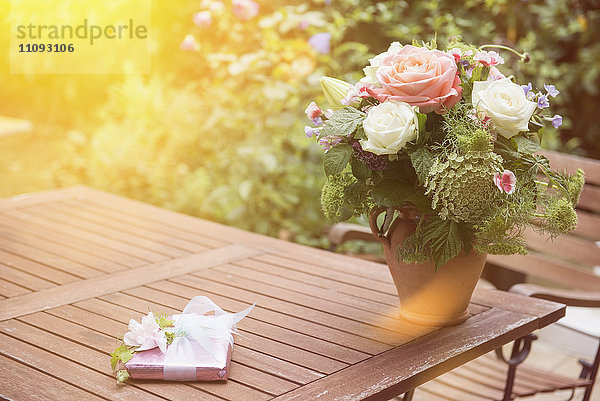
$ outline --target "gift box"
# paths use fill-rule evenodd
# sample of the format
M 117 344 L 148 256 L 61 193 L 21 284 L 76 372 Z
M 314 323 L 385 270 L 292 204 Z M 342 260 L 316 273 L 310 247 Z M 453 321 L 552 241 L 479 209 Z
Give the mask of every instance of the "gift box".
M 229 369 L 234 340 L 232 335 L 235 331 L 237 322 L 243 319 L 252 309 L 254 305 L 238 313 L 227 313 L 206 297 L 199 296 L 193 298 L 179 315 L 168 316 L 164 314 L 155 315 L 151 312 L 142 318 L 141 322 L 131 319 L 129 325 L 129 332 L 123 336 L 123 343 L 111 354 L 113 367 L 117 372 L 117 381 L 122 382 L 128 378 L 182 381 L 199 381 L 228 380 Z
M 192 356 L 188 362 L 184 361 L 165 365 L 165 354 L 158 348 L 135 353 L 125 365 L 125 369 L 132 379 L 148 379 L 182 381 L 203 381 L 228 380 L 232 349 L 228 339 L 210 339 L 212 355 L 204 349 L 195 341 L 190 341 Z

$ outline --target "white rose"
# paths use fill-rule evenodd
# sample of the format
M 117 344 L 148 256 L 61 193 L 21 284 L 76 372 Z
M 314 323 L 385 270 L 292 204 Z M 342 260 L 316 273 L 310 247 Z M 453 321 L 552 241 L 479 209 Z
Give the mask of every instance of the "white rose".
M 379 54 L 373 58 L 369 59 L 370 65 L 363 68 L 365 75 L 360 81 L 364 83 L 372 84 L 378 86 L 380 86 L 379 82 L 376 76 L 376 72 L 379 67 L 382 63 L 385 58 L 390 55 L 400 50 L 403 46 L 398 42 L 392 42 L 387 51 Z
M 417 138 L 419 125 L 416 108 L 406 103 L 391 100 L 393 101 L 387 101 L 371 108 L 367 116 L 363 122 L 363 126 L 368 140 L 359 140 L 360 144 L 363 150 L 371 152 L 378 155 L 389 154 L 394 154 L 405 147 L 406 143 Z
M 517 135 L 521 131 L 528 131 L 528 123 L 538 104 L 527 99 L 523 90 L 520 86 L 514 83 L 509 78 L 505 78 L 494 81 L 475 81 L 473 86 L 472 97 L 472 104 L 477 109 L 478 113 L 490 117 L 498 133 L 507 138 Z

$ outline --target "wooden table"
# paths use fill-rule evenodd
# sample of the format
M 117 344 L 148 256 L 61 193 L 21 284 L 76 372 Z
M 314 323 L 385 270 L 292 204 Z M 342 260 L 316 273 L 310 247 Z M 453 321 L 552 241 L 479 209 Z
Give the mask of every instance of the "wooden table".
M 462 325 L 439 329 L 414 325 L 395 317 L 399 299 L 385 266 L 294 244 L 213 223 L 84 187 L 77 187 L 0 200 L 0 396 L 15 400 L 32 398 L 92 400 L 101 398 L 134 400 L 171 399 L 233 400 L 386 399 L 409 390 L 472 359 L 559 319 L 565 313 L 562 305 L 495 291 L 477 291 L 470 309 L 473 315 Z M 239 311 L 256 301 L 257 307 L 238 325 L 242 336 L 237 336 L 228 383 L 131 382 L 117 386 L 107 356 L 115 347 L 115 339 L 125 333 L 129 318 L 138 319 L 149 310 L 171 312 L 179 311 L 195 295 L 206 295 L 227 311 Z

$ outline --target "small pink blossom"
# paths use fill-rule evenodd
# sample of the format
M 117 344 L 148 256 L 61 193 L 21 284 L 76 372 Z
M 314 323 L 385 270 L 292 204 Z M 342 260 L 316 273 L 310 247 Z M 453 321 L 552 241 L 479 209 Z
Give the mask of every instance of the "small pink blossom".
M 356 87 L 352 86 L 350 86 L 347 93 L 346 97 L 339 102 L 344 105 L 349 105 L 360 102 L 359 92 L 358 91 Z
M 487 81 L 495 81 L 501 79 L 506 78 L 497 68 L 492 66 L 490 69 Z
M 141 324 L 133 319 L 130 320 L 128 328 L 131 330 L 124 335 L 123 340 L 126 345 L 140 347 L 135 350 L 140 351 L 148 350 L 157 347 L 164 353 L 167 348 L 167 340 L 165 336 L 165 332 L 159 326 L 152 312 L 149 312 L 147 316 L 142 317 Z
M 504 63 L 504 59 L 495 51 L 478 51 L 473 58 L 474 61 L 477 61 L 486 66 L 495 66 Z
M 494 182 L 501 192 L 503 191 L 511 195 L 514 191 L 516 186 L 516 178 L 513 172 L 509 170 L 504 170 L 503 174 L 497 173 L 494 176 Z
M 374 85 L 365 83 L 363 82 L 358 82 L 355 86 L 356 92 L 357 90 L 358 97 L 363 98 L 371 97 L 371 95 L 369 92 L 368 88 L 370 87 L 374 87 Z
M 215 13 L 216 14 L 220 14 L 224 12 L 225 10 L 225 5 L 220 1 L 215 1 L 211 3 L 209 7 L 211 12 Z
M 233 3 L 233 13 L 239 18 L 243 20 L 249 20 L 257 16 L 259 11 L 259 4 L 254 1 L 250 0 L 233 0 L 232 5 Z
M 315 102 L 311 102 L 307 107 L 305 110 L 305 112 L 308 118 L 312 120 L 316 119 L 317 117 L 321 116 L 322 112 L 320 108 L 317 106 Z
M 454 48 L 450 50 L 447 53 L 454 57 L 455 61 L 459 62 L 461 58 L 465 57 L 470 56 L 474 53 L 470 50 L 464 52 L 459 48 Z
M 307 19 L 303 19 L 305 20 L 300 21 L 298 25 L 298 28 L 303 31 L 304 31 L 309 27 L 310 23 Z
M 193 35 L 189 34 L 188 33 L 180 45 L 181 50 L 193 51 L 197 50 L 199 46 L 195 39 Z
M 197 25 L 201 27 L 207 27 L 211 25 L 212 23 L 212 17 L 210 11 L 200 11 L 202 12 L 195 13 L 193 17 L 193 22 Z

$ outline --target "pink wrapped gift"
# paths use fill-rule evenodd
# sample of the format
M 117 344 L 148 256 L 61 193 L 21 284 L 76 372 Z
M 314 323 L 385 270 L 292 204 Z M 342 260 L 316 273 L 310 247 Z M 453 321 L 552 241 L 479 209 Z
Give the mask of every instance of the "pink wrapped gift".
M 156 316 L 151 312 L 142 318 L 141 323 L 131 319 L 129 325 L 129 332 L 124 335 L 123 344 L 111 356 L 121 359 L 120 370 L 116 373 L 119 383 L 127 378 L 184 381 L 193 381 L 228 380 L 229 369 L 234 340 L 232 335 L 236 328 L 236 324 L 250 312 L 254 305 L 238 313 L 227 313 L 206 297 L 199 296 L 193 298 L 186 306 L 181 314 L 168 317 L 164 314 Z
M 155 348 L 145 351 L 135 353 L 131 359 L 125 364 L 125 368 L 129 374 L 133 379 L 149 379 L 183 381 L 201 381 L 224 380 L 228 380 L 232 347 L 227 339 L 210 339 L 213 355 L 211 355 L 205 350 L 195 341 L 190 342 L 193 354 L 193 361 L 176 364 L 165 365 L 165 355 L 159 348 Z

